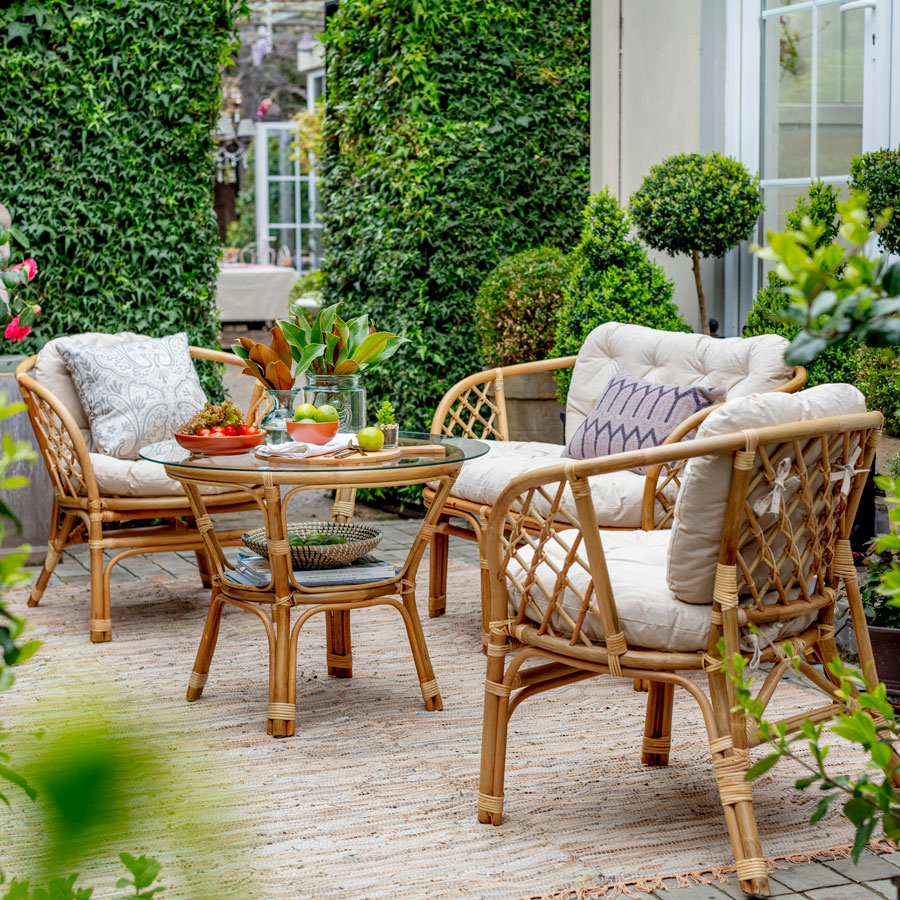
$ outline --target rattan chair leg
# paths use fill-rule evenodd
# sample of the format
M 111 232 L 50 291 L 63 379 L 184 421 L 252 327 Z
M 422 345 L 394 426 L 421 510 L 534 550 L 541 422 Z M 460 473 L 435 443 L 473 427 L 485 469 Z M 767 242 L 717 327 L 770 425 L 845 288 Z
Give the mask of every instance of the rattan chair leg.
M 222 613 L 224 608 L 224 599 L 218 589 L 214 587 L 210 600 L 208 612 L 193 668 L 189 680 L 186 697 L 188 701 L 198 700 L 202 695 L 217 642 Z
M 352 660 L 350 618 L 350 610 L 333 610 L 325 613 L 328 675 L 339 678 L 352 678 Z
M 643 743 L 642 748 L 642 764 L 652 766 L 667 766 L 669 761 L 674 692 L 674 685 L 670 682 L 649 681 Z
M 54 501 L 53 510 L 51 518 L 51 529 L 48 541 L 48 549 L 42 570 L 32 590 L 28 600 L 28 606 L 33 607 L 39 603 L 66 544 L 76 521 L 76 515 L 66 513 L 61 524 L 58 503 Z
M 447 590 L 447 577 L 449 553 L 449 535 L 436 530 L 431 539 L 430 548 L 429 594 L 429 617 L 434 618 L 442 615 L 446 612 Z M 443 516 L 439 519 L 438 526 L 447 522 L 448 518 Z
M 442 701 L 425 640 L 415 601 L 415 585 L 405 583 L 401 598 L 406 613 L 403 617 L 420 684 L 426 710 L 432 711 L 443 709 Z
M 495 794 L 496 768 L 499 757 L 505 766 L 505 733 L 503 738 L 504 752 L 500 758 L 497 748 L 499 723 L 502 719 L 504 732 L 509 714 L 509 698 L 488 689 L 491 684 L 499 684 L 503 683 L 505 664 L 505 637 L 498 634 L 491 638 L 491 647 L 495 652 L 488 652 L 484 703 L 480 776 L 478 798 L 478 819 L 481 824 L 502 825 L 502 795 L 503 773 L 500 773 L 501 794 Z
M 213 567 L 206 551 L 198 550 L 195 555 L 202 586 L 209 590 L 212 586 L 211 575 Z
M 90 624 L 90 638 L 92 642 L 105 642 L 111 640 L 111 617 L 109 592 L 105 588 L 103 552 L 102 545 L 102 526 L 99 513 L 92 512 L 89 525 L 90 571 L 91 593 Z

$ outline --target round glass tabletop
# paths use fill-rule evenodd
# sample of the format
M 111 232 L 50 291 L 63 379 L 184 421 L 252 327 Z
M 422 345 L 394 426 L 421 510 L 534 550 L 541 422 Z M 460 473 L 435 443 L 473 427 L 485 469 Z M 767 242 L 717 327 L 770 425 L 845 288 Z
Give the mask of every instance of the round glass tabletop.
M 179 445 L 172 439 L 148 445 L 140 449 L 140 457 L 149 461 L 181 469 L 238 473 L 273 472 L 343 473 L 389 469 L 393 470 L 416 469 L 441 466 L 450 463 L 460 463 L 486 455 L 490 445 L 480 440 L 439 435 L 401 432 L 399 440 L 400 454 L 392 459 L 362 459 L 349 465 L 345 460 L 339 465 L 322 461 L 316 462 L 316 457 L 308 459 L 294 459 L 256 456 L 256 448 L 230 455 L 211 455 L 192 453 Z

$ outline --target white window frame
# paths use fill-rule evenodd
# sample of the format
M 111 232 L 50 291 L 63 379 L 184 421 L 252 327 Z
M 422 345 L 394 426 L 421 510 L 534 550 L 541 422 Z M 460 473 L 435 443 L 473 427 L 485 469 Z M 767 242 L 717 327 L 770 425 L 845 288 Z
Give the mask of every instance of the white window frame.
M 728 0 L 726 24 L 725 119 L 725 153 L 738 158 L 754 173 L 761 169 L 761 67 L 764 18 L 819 8 L 850 6 L 847 0 L 801 0 L 763 11 L 763 0 Z M 900 144 L 900 0 L 864 0 L 850 8 L 865 8 L 865 42 L 862 152 Z M 738 334 L 760 286 L 763 266 L 749 252 L 749 241 L 725 257 L 725 334 Z M 761 182 L 762 187 L 808 187 L 810 178 L 771 178 Z M 815 144 L 817 106 L 816 99 L 817 79 L 812 75 L 812 167 L 816 165 Z M 846 184 L 845 176 L 821 176 L 825 183 Z M 813 67 L 817 65 L 816 43 L 817 31 L 813 27 Z M 764 239 L 761 220 L 754 240 L 760 244 Z

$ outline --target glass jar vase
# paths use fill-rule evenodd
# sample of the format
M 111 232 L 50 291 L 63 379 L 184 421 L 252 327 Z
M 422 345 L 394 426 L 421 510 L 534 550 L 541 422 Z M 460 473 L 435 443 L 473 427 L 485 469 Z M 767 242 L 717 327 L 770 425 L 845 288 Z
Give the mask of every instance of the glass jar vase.
M 310 403 L 317 407 L 327 404 L 331 405 L 337 410 L 339 417 L 339 431 L 356 433 L 366 425 L 366 390 L 361 384 L 360 374 L 330 375 L 319 375 L 307 372 L 308 385 L 303 389 L 305 402 Z
M 266 443 L 279 443 L 291 440 L 284 423 L 286 419 L 293 419 L 297 396 L 300 392 L 300 388 L 294 388 L 286 390 L 267 389 L 266 393 L 269 399 L 269 409 L 260 422 L 260 427 L 266 430 Z

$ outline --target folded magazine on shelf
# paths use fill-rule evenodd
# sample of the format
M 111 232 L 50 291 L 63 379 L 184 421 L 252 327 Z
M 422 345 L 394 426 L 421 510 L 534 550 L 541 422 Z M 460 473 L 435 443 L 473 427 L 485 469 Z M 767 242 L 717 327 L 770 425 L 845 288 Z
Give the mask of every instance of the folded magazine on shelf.
M 370 583 L 393 578 L 397 573 L 396 567 L 377 558 L 367 555 L 344 567 L 312 570 L 306 569 L 294 569 L 293 574 L 295 580 L 300 586 L 309 587 Z M 269 584 L 270 576 L 269 560 L 264 557 L 254 554 L 241 552 L 238 557 L 234 570 L 226 572 L 227 579 L 236 584 L 253 587 L 264 587 Z

